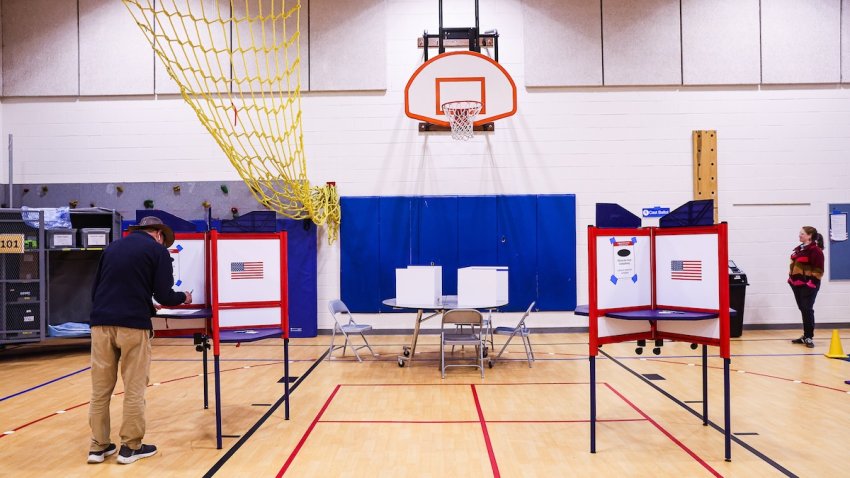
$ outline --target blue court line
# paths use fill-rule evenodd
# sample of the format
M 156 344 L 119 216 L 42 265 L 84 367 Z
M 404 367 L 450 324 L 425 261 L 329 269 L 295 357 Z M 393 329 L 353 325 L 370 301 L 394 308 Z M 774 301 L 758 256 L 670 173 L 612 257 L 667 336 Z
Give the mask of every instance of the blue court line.
M 71 373 L 65 375 L 43 383 L 22 391 L 13 394 L 5 397 L 0 398 L 0 402 L 37 389 L 50 384 L 88 370 L 92 367 L 87 367 Z

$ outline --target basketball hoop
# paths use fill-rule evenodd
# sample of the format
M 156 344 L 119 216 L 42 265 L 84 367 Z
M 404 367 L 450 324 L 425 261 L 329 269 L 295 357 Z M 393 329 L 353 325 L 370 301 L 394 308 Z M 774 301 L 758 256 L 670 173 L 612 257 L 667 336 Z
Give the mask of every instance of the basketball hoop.
M 442 109 L 447 118 L 451 128 L 452 138 L 456 140 L 470 140 L 473 136 L 473 122 L 478 115 L 482 107 L 482 103 L 477 101 L 453 101 L 442 104 Z

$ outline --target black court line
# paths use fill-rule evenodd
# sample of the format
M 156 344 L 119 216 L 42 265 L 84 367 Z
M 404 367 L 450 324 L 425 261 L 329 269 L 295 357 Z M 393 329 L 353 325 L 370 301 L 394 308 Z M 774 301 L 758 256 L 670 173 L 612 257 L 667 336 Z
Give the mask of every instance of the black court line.
M 641 380 L 678 405 L 698 418 L 703 419 L 702 414 L 687 405 L 668 392 L 644 377 L 639 373 L 633 370 L 612 356 L 601 350 L 599 352 L 618 365 L 636 377 Z M 789 478 L 798 478 L 798 476 L 775 461 L 766 455 L 735 436 L 733 435 L 730 439 L 761 459 Z M 712 421 L 707 419 L 708 424 L 717 431 L 725 434 L 724 429 Z
M 203 476 L 205 478 L 211 477 L 220 470 L 220 469 L 247 441 L 286 400 L 286 396 L 282 395 L 260 419 L 229 449 L 225 453 Z M 289 392 L 290 396 L 298 387 L 326 357 L 329 351 L 325 351 L 297 381 L 290 387 Z
M 683 402 L 689 404 L 694 403 L 703 403 L 703 401 L 701 400 L 686 400 Z
M 733 433 L 733 435 L 740 436 L 757 436 L 760 434 L 756 432 L 739 432 L 737 433 Z

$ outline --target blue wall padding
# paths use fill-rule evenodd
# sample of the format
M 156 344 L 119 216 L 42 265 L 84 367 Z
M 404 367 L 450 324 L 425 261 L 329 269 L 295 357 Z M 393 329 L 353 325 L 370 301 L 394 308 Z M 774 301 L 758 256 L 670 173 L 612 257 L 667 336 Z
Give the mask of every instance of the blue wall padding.
M 532 301 L 537 299 L 537 267 L 538 263 L 537 238 L 537 196 L 497 196 L 498 243 L 498 265 L 505 265 L 509 267 L 509 305 L 502 310 L 513 311 L 525 310 Z
M 411 200 L 411 225 L 415 228 L 411 232 L 412 265 L 449 265 L 458 263 L 458 197 L 429 197 L 419 201 Z M 443 267 L 442 272 L 442 282 L 443 290 L 450 291 L 455 294 L 457 290 L 457 266 L 451 268 Z
M 499 242 L 497 236 L 497 201 L 495 196 L 470 196 L 458 201 L 458 268 L 479 265 L 498 265 L 498 246 Z
M 538 294 L 538 307 L 542 310 L 574 310 L 576 306 L 576 254 L 565 254 L 558 251 L 576 251 L 576 209 L 575 196 L 539 196 L 537 206 Z
M 353 312 L 392 311 L 380 302 L 395 295 L 395 269 L 413 265 L 439 265 L 443 267 L 443 294 L 457 294 L 457 268 L 475 265 L 508 265 L 510 303 L 501 310 L 524 311 L 533 299 L 537 301 L 539 310 L 573 310 L 576 302 L 576 254 L 575 197 L 571 195 L 523 196 L 342 197 L 341 202 L 343 219 L 341 229 L 341 297 Z
M 340 228 L 340 245 L 341 249 L 340 274 L 344 283 L 341 288 L 346 292 L 342 298 L 351 311 L 376 310 L 381 301 L 380 284 L 379 236 L 377 232 L 380 216 L 380 201 L 378 197 L 358 197 L 354 198 L 341 198 L 343 217 Z
M 285 230 L 287 234 L 288 290 L 290 333 L 290 337 L 295 338 L 315 337 L 317 333 L 317 228 L 310 220 L 283 219 L 278 221 L 278 230 Z

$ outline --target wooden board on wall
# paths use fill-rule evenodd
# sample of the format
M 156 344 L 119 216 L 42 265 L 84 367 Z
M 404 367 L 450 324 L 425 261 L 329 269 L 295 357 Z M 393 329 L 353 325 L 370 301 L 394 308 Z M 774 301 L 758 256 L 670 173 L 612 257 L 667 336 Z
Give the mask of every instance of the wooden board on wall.
M 310 91 L 324 91 L 385 90 L 387 86 L 387 53 L 386 46 L 387 24 L 387 0 L 349 0 L 342 2 L 335 0 L 310 0 Z
M 523 6 L 525 84 L 530 87 L 575 86 L 602 86 L 602 56 L 601 3 L 597 0 L 524 0 Z
M 775 83 L 834 83 L 840 81 L 840 18 L 841 0 L 771 0 L 762 2 L 762 82 L 766 84 Z
M 604 85 L 677 85 L 682 83 L 681 67 L 680 13 L 679 0 L 646 0 L 639 2 L 631 0 L 602 0 L 603 57 Z
M 123 3 L 119 1 L 109 0 L 79 0 L 80 90 L 80 95 L 117 95 L 154 94 L 153 50 Z
M 77 95 L 79 91 L 77 0 L 4 0 L 2 5 L 3 85 L 3 96 L 62 96 Z
M 758 84 L 761 76 L 760 59 L 760 35 L 759 0 L 682 0 L 682 49 L 683 83 L 687 85 Z

